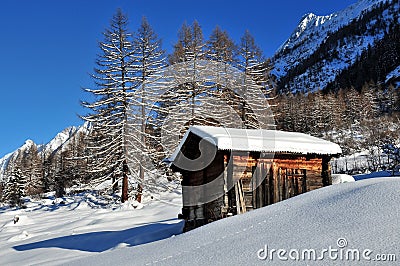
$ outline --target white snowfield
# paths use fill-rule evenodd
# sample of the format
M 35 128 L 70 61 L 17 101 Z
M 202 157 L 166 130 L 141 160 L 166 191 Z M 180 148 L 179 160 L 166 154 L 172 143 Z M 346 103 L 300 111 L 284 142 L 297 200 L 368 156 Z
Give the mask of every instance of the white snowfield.
M 27 209 L 13 210 L 0 207 L 0 265 L 43 265 L 64 263 L 81 257 L 94 255 L 111 250 L 142 244 L 166 238 L 181 233 L 184 225 L 182 220 L 178 220 L 177 216 L 181 210 L 182 200 L 179 191 L 158 194 L 152 199 L 148 197 L 146 204 L 142 205 L 135 202 L 127 202 L 122 205 L 116 204 L 106 206 L 107 202 L 91 192 L 63 198 L 64 203 L 60 204 L 61 199 L 53 199 L 32 200 L 27 205 Z
M 175 237 L 139 246 L 113 249 L 94 256 L 66 262 L 65 265 L 269 265 L 398 265 L 400 258 L 400 214 L 399 210 L 400 194 L 400 178 L 380 178 L 336 185 L 312 191 L 279 203 L 240 215 L 215 222 Z
M 181 199 L 179 193 L 162 194 L 163 201 L 154 199 L 143 206 L 139 204 L 135 209 L 128 203 L 114 210 L 100 208 L 101 202 L 92 195 L 78 196 L 65 199 L 65 206 L 54 204 L 48 200 L 44 200 L 39 204 L 33 201 L 26 210 L 11 211 L 0 208 L 0 265 L 186 265 L 355 265 L 397 265 L 400 258 L 400 214 L 399 210 L 400 194 L 400 177 L 371 179 L 331 186 L 306 193 L 282 202 L 240 215 L 218 221 L 180 235 L 183 223 L 175 218 L 181 207 Z M 14 224 L 13 220 L 16 216 L 20 219 Z M 375 261 L 384 258 L 385 262 Z M 163 238 L 167 239 L 150 243 Z

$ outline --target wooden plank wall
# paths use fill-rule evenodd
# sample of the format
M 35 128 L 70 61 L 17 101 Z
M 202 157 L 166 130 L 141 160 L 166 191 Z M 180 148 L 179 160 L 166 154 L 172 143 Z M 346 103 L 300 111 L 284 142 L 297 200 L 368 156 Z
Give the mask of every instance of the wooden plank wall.
M 235 154 L 234 158 L 234 170 L 230 172 L 234 180 L 239 180 L 242 184 L 246 207 L 247 210 L 263 207 L 315 189 L 320 188 L 329 183 L 330 170 L 329 167 L 329 159 L 318 157 L 308 158 L 304 156 L 290 155 L 286 154 L 272 159 L 260 159 L 255 156 L 247 156 Z M 235 205 L 235 200 L 231 199 L 226 201 L 229 205 L 225 209 L 234 209 Z M 324 181 L 322 172 L 325 171 L 326 176 Z M 326 164 L 324 168 L 323 163 Z
M 225 196 L 204 204 L 200 204 L 196 206 L 183 206 L 182 213 L 183 218 L 187 220 L 186 227 L 186 231 L 201 225 L 230 215 L 234 215 L 245 206 L 245 211 L 263 207 L 318 188 L 331 184 L 329 163 L 330 157 L 315 156 L 311 157 L 289 154 L 276 154 L 274 158 L 259 158 L 259 154 L 255 153 L 234 152 L 224 151 L 218 151 L 216 157 L 212 163 L 204 169 L 199 171 L 184 171 L 180 170 L 183 176 L 182 185 L 191 186 L 196 186 L 209 183 L 222 173 L 225 175 L 225 184 L 220 184 L 221 190 L 226 192 Z M 241 189 L 244 202 L 237 203 L 237 188 Z M 229 166 L 229 159 L 233 157 L 233 164 Z M 184 198 L 194 196 L 183 194 Z M 195 143 L 198 139 L 190 139 Z M 192 155 L 198 151 L 191 151 Z M 238 209 L 238 203 L 242 206 Z M 240 182 L 239 186 L 235 185 Z

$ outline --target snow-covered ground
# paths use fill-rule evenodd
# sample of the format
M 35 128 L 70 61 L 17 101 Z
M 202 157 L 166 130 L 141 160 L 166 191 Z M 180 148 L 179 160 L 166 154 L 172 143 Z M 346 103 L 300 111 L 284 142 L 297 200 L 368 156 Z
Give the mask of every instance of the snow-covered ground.
M 62 199 L 65 204 L 60 204 L 60 199 L 49 198 L 30 202 L 26 209 L 18 210 L 0 209 L 0 265 L 186 265 L 190 264 L 203 265 L 291 265 L 295 263 L 302 265 L 376 265 L 378 259 L 385 258 L 387 262 L 378 265 L 398 265 L 393 260 L 400 260 L 400 252 L 398 248 L 400 244 L 400 213 L 397 206 L 400 201 L 400 177 L 395 178 L 377 178 L 334 185 L 309 192 L 270 206 L 212 223 L 180 235 L 183 223 L 175 218 L 180 211 L 181 199 L 179 193 L 167 193 L 160 195 L 162 200 L 148 198 L 144 205 L 136 205 L 131 202 L 121 205 L 106 204 L 97 194 L 84 193 Z M 19 218 L 18 222 L 13 222 L 15 216 Z
M 93 192 L 89 193 L 83 193 L 61 199 L 56 199 L 49 194 L 46 199 L 35 200 L 31 199 L 26 203 L 27 208 L 17 210 L 4 207 L 0 208 L 0 265 L 35 265 L 58 264 L 82 257 L 89 256 L 112 250 L 138 245 L 165 238 L 181 233 L 183 229 L 183 221 L 176 219 L 181 210 L 181 197 L 179 191 L 158 195 L 152 199 L 148 198 L 144 205 L 133 202 L 127 202 L 123 204 L 113 204 Z
M 399 246 L 400 242 L 400 215 L 398 204 L 400 200 L 400 178 L 379 178 L 335 185 L 312 191 L 264 208 L 215 222 L 175 237 L 143 245 L 116 249 L 75 261 L 68 261 L 67 265 L 245 265 L 378 265 L 397 265 L 400 258 Z M 387 262 L 377 261 L 383 259 Z
M 370 169 L 374 163 L 378 166 L 379 165 L 390 165 L 390 160 L 387 155 L 376 149 L 376 155 L 372 156 L 369 151 L 365 150 L 355 153 L 351 155 L 344 156 L 337 158 L 333 158 L 331 161 L 332 172 L 337 173 L 341 173 L 343 172 L 355 174 L 360 173 L 364 174 L 364 171 L 367 171 L 366 173 L 370 173 L 366 169 Z M 387 174 L 383 176 L 388 176 Z
M 349 182 L 355 182 L 355 178 L 354 180 L 353 176 L 345 174 L 332 174 L 332 184 L 339 184 Z
M 400 174 L 399 170 L 395 171 L 397 170 L 390 171 L 392 170 L 387 170 L 389 171 L 380 171 L 368 173 L 355 175 L 353 176 L 356 181 L 360 180 L 372 178 L 390 177 L 395 176 L 400 176 Z

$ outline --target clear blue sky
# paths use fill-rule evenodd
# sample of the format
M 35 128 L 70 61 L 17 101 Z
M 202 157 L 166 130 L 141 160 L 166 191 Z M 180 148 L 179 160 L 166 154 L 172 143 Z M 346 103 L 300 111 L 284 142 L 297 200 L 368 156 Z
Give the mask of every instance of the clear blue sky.
M 194 19 L 199 20 L 206 38 L 217 24 L 227 31 L 238 42 L 245 29 L 249 29 L 266 56 L 271 56 L 274 52 L 289 36 L 305 13 L 312 12 L 318 15 L 326 15 L 342 9 L 357 0 L 281 0 L 277 1 L 257 0 L 236 1 L 210 0 L 191 1 L 187 0 L 108 0 L 1 0 L 0 5 L 0 105 L 1 122 L 0 135 L 0 157 L 22 145 L 26 139 L 31 139 L 39 144 L 48 142 L 60 131 L 69 126 L 82 124 L 77 114 L 86 113 L 80 106 L 79 101 L 88 97 L 80 88 L 94 85 L 88 75 L 92 71 L 98 49 L 97 42 L 102 39 L 101 33 L 107 27 L 112 16 L 119 6 L 129 15 L 131 29 L 136 30 L 144 14 L 157 33 L 163 40 L 163 48 L 169 51 L 176 40 L 177 32 L 184 21 L 191 23 Z

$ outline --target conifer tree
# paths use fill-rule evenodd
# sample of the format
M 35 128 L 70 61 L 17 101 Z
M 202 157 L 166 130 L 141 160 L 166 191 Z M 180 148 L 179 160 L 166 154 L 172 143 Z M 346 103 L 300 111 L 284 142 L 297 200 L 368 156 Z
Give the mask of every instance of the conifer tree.
M 109 178 L 114 178 L 114 183 L 122 179 L 122 191 L 121 202 L 128 200 L 128 181 L 129 169 L 126 156 L 127 152 L 127 143 L 126 138 L 131 90 L 135 83 L 135 79 L 132 73 L 134 70 L 134 63 L 132 41 L 132 36 L 128 30 L 128 18 L 119 8 L 112 19 L 109 27 L 104 31 L 104 40 L 99 45 L 101 52 L 98 56 L 96 63 L 95 73 L 93 76 L 96 85 L 96 89 L 87 89 L 85 90 L 95 96 L 95 101 L 91 103 L 87 102 L 83 102 L 83 106 L 91 110 L 90 114 L 81 117 L 86 121 L 93 123 L 92 131 L 93 137 L 88 145 L 91 154 L 90 161 L 90 167 L 92 171 L 98 175 L 97 181 L 101 182 Z
M 145 171 L 149 169 L 145 165 L 149 163 L 148 159 L 157 156 L 156 148 L 151 146 L 154 141 L 155 136 L 145 130 L 155 126 L 149 122 L 148 115 L 153 106 L 154 101 L 157 101 L 156 92 L 151 84 L 149 84 L 149 80 L 154 80 L 160 71 L 166 64 L 165 52 L 162 49 L 161 41 L 152 28 L 145 17 L 143 16 L 141 24 L 134 36 L 133 45 L 134 51 L 133 55 L 135 68 L 134 74 L 138 82 L 132 94 L 130 128 L 129 137 L 129 143 L 131 148 L 129 152 L 129 157 L 132 167 L 131 171 L 139 174 L 136 200 L 141 202 L 144 178 L 145 178 Z
M 22 198 L 24 195 L 25 197 L 25 191 L 26 179 L 23 175 L 22 171 L 18 168 L 13 170 L 5 187 L 5 190 L 3 194 L 3 201 L 9 203 L 12 207 L 16 206 L 21 207 L 23 203 Z
M 185 108 L 188 113 L 185 120 L 189 117 L 189 121 L 188 125 L 200 124 L 204 124 L 204 115 L 195 111 L 200 111 L 196 102 L 201 94 L 207 89 L 202 82 L 197 80 L 198 73 L 204 71 L 207 67 L 199 63 L 202 60 L 206 58 L 206 53 L 205 49 L 206 45 L 201 27 L 197 21 L 194 21 L 191 27 L 184 23 L 178 33 L 178 41 L 174 46 L 174 51 L 169 57 L 170 64 L 182 63 L 179 67 L 186 73 L 185 82 L 177 86 L 172 97 L 175 102 L 187 103 L 185 106 L 190 108 Z M 178 120 L 176 124 L 181 124 Z
M 245 76 L 244 84 L 251 84 L 252 88 L 248 88 L 244 87 L 242 94 L 244 98 L 241 102 L 241 116 L 246 128 L 251 128 L 270 127 L 273 125 L 261 125 L 257 123 L 258 119 L 254 116 L 254 112 L 246 102 L 254 96 L 249 93 L 249 91 L 255 91 L 260 90 L 266 95 L 270 94 L 270 89 L 267 89 L 268 80 L 267 75 L 270 69 L 269 64 L 264 58 L 262 51 L 256 43 L 254 38 L 247 29 L 241 38 L 238 51 L 239 55 L 239 60 L 238 67 L 245 73 L 244 78 Z M 262 104 L 256 108 L 261 110 L 267 107 Z M 251 78 L 255 83 L 251 83 L 246 79 Z
M 4 200 L 4 196 L 5 184 L 2 180 L 0 183 L 0 202 L 3 202 Z
M 42 162 L 36 144 L 32 142 L 32 145 L 26 150 L 24 155 L 22 161 L 23 162 L 21 167 L 23 175 L 27 177 L 26 194 L 29 195 L 36 195 L 44 192 L 44 185 L 42 171 Z
M 227 32 L 222 30 L 219 26 L 216 26 L 208 40 L 207 45 L 207 58 L 219 62 L 223 62 L 229 64 L 233 64 L 237 62 L 237 48 L 234 42 L 230 37 Z

